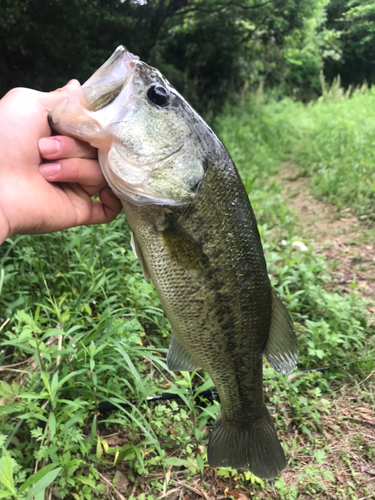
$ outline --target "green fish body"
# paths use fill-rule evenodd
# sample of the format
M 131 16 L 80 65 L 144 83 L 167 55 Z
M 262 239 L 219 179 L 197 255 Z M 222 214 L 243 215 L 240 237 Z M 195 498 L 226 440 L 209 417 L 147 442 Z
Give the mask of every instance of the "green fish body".
M 170 370 L 192 371 L 205 368 L 211 377 L 220 396 L 221 410 L 214 424 L 208 447 L 208 463 L 214 467 L 249 468 L 257 477 L 274 478 L 286 465 L 285 457 L 263 398 L 262 361 L 263 353 L 279 373 L 286 374 L 294 369 L 298 356 L 298 348 L 291 320 L 286 310 L 270 284 L 256 220 L 243 184 L 227 151 L 215 134 L 161 75 L 124 49 L 120 48 L 81 89 L 82 95 L 73 97 L 51 112 L 50 121 L 55 130 L 87 141 L 100 149 L 99 159 L 103 172 L 112 188 L 121 199 L 127 219 L 133 234 L 132 245 L 147 280 L 151 279 L 157 291 L 164 311 L 172 326 L 171 342 L 167 357 L 167 365 Z

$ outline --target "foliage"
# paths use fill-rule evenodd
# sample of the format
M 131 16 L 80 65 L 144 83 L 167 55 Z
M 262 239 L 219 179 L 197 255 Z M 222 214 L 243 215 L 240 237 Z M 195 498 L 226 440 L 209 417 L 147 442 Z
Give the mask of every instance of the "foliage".
M 316 2 L 313 15 L 304 18 L 302 28 L 291 32 L 286 38 L 285 46 L 282 51 L 283 55 L 288 63 L 288 65 L 285 77 L 279 85 L 279 90 L 282 96 L 289 95 L 294 98 L 308 100 L 315 97 L 320 94 L 319 72 L 322 71 L 325 62 L 330 60 L 341 61 L 341 55 L 340 32 L 336 30 L 325 27 L 325 23 L 327 18 L 325 8 L 329 0 L 323 0 L 320 2 Z
M 349 0 L 347 5 L 349 9 L 344 13 L 343 18 L 349 25 L 347 32 L 349 35 L 353 35 L 358 37 L 361 46 L 365 47 L 373 45 L 375 41 L 375 4 L 370 0 Z
M 62 85 L 72 78 L 84 81 L 104 62 L 118 45 L 123 44 L 150 64 L 158 67 L 198 111 L 207 113 L 220 109 L 223 103 L 246 88 L 254 88 L 261 82 L 268 87 L 282 83 L 284 92 L 306 98 L 319 91 L 318 76 L 324 60 L 341 58 L 336 33 L 324 28 L 326 0 L 270 0 L 262 2 L 258 0 L 158 0 L 154 1 L 116 0 L 97 0 L 90 2 L 83 0 L 3 0 L 0 6 L 0 96 L 13 86 L 27 86 L 47 91 Z
M 364 220 L 373 221 L 375 214 L 375 186 L 374 118 L 375 91 L 364 86 L 345 90 L 341 87 L 339 78 L 329 87 L 322 79 L 322 97 L 316 102 L 312 102 L 305 106 L 286 98 L 278 102 L 270 101 L 261 105 L 262 94 L 257 95 L 258 103 L 251 101 L 246 106 L 246 116 L 240 110 L 231 112 L 231 117 L 226 118 L 226 122 L 230 121 L 235 137 L 229 140 L 234 142 L 246 138 L 247 142 L 237 159 L 237 163 L 242 167 L 248 156 L 252 157 L 254 162 L 261 162 L 263 169 L 272 169 L 271 165 L 277 165 L 277 159 L 296 161 L 301 168 L 302 174 L 311 177 L 311 187 L 315 196 L 335 204 L 339 210 L 349 207 Z M 245 174 L 256 179 L 256 175 L 250 170 Z M 227 134 L 223 141 L 227 143 Z M 239 149 L 237 145 L 232 150 Z
M 360 85 L 365 80 L 370 84 L 375 83 L 375 70 L 374 59 L 375 53 L 374 49 L 375 45 L 375 9 L 373 0 L 331 0 L 327 7 L 327 21 L 325 25 L 327 29 L 335 31 L 341 35 L 341 44 L 342 56 L 340 60 L 330 59 L 326 61 L 324 71 L 326 77 L 331 81 L 339 74 L 345 87 L 347 87 L 351 84 Z

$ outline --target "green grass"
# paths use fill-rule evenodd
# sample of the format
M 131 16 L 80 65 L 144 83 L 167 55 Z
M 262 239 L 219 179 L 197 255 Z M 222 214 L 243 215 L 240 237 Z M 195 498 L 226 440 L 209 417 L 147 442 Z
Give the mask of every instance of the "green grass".
M 270 166 L 275 164 L 275 160 L 293 160 L 300 167 L 302 175 L 311 177 L 311 190 L 315 197 L 336 204 L 339 209 L 350 207 L 363 219 L 371 221 L 375 219 L 375 87 L 358 89 L 349 98 L 335 83 L 319 101 L 307 105 L 287 99 L 277 102 L 260 103 L 252 100 L 234 112 L 227 110 L 226 127 L 231 121 L 235 138 L 232 151 L 240 165 L 246 165 L 249 160 L 261 166 L 268 174 Z M 240 151 L 236 139 L 240 140 L 244 135 L 248 137 L 246 145 Z
M 106 226 L 76 228 L 57 234 L 42 236 L 16 236 L 0 246 L 0 377 L 0 446 L 3 450 L 0 462 L 0 498 L 40 500 L 52 485 L 59 497 L 79 500 L 105 497 L 106 483 L 103 474 L 109 474 L 112 489 L 116 487 L 115 471 L 119 470 L 130 480 L 130 488 L 141 477 L 141 485 L 133 491 L 136 498 L 152 500 L 176 484 L 177 473 L 187 483 L 200 476 L 207 482 L 206 446 L 212 422 L 220 407 L 216 404 L 198 407 L 185 390 L 212 385 L 206 374 L 169 373 L 165 365 L 165 355 L 169 340 L 169 328 L 152 285 L 145 282 L 129 244 L 129 232 L 124 216 L 120 218 Z M 278 492 L 281 498 L 297 498 L 297 494 L 315 495 L 324 489 L 324 484 L 334 484 L 329 470 L 321 470 L 326 442 L 321 432 L 322 419 L 330 410 L 339 387 L 362 380 L 370 374 L 374 364 L 367 360 L 374 356 L 374 333 L 364 312 L 365 304 L 357 294 L 345 295 L 327 291 L 332 281 L 324 258 L 317 254 L 283 199 L 279 185 L 274 178 L 280 162 L 291 157 L 307 159 L 304 167 L 313 176 L 313 188 L 317 189 L 321 167 L 314 167 L 316 152 L 331 151 L 331 159 L 341 140 L 337 130 L 354 130 L 339 119 L 339 108 L 353 114 L 360 105 L 368 109 L 375 95 L 370 92 L 350 100 L 323 103 L 307 107 L 287 101 L 262 105 L 252 102 L 244 109 L 230 109 L 215 125 L 239 167 L 256 213 L 272 282 L 295 320 L 301 353 L 298 370 L 334 363 L 338 369 L 323 375 L 311 374 L 288 383 L 266 364 L 264 374 L 267 402 L 291 459 L 291 470 L 300 470 L 299 452 L 309 456 L 312 465 L 297 474 L 300 487 L 288 487 L 283 478 L 265 484 L 247 472 L 218 469 L 219 478 L 252 490 L 255 499 L 258 491 Z M 135 398 L 138 403 L 104 416 L 97 414 L 97 403 L 106 400 L 118 405 Z M 146 398 L 167 390 L 180 394 L 183 401 L 152 405 L 146 403 Z M 320 130 L 329 113 L 338 123 L 327 136 Z M 364 150 L 369 156 L 367 130 L 364 126 L 356 135 L 358 143 L 368 144 Z M 373 199 L 364 192 L 363 213 L 370 213 Z M 291 245 L 296 240 L 307 243 L 309 250 L 302 252 Z M 344 204 L 342 191 L 337 186 L 337 200 Z M 356 195 L 349 204 L 359 211 Z M 371 405 L 372 392 L 366 396 Z
M 312 176 L 311 187 L 315 196 L 336 204 L 339 208 L 352 207 L 355 213 L 364 219 L 375 220 L 375 89 L 375 87 L 363 94 L 355 94 L 349 99 L 343 99 L 337 102 L 321 102 L 313 106 L 309 106 L 306 111 L 310 123 L 296 151 L 296 161 L 301 167 L 304 174 Z

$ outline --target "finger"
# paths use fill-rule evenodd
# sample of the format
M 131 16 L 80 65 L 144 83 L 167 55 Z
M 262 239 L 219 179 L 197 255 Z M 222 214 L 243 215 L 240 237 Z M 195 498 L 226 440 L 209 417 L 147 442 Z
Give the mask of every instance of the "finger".
M 110 222 L 115 219 L 122 209 L 122 205 L 120 201 L 113 193 L 109 187 L 107 186 L 99 192 L 100 201 L 89 200 L 89 206 L 84 209 L 77 204 L 77 225 L 101 224 Z M 72 189 L 78 194 L 77 187 Z
M 95 201 L 93 210 L 92 217 L 98 217 L 97 222 L 91 222 L 94 224 L 106 223 L 111 221 L 115 219 L 122 209 L 122 204 L 120 200 L 115 196 L 110 188 L 107 186 L 99 192 L 100 202 Z
M 40 155 L 46 159 L 51 160 L 70 158 L 77 158 L 96 159 L 98 155 L 97 150 L 85 142 L 65 136 L 52 136 L 39 139 L 39 149 Z
M 52 92 L 47 93 L 41 92 L 38 93 L 38 100 L 43 107 L 48 111 L 52 109 L 65 99 L 66 99 L 71 91 L 76 91 L 80 86 L 78 80 L 73 79 L 68 82 L 65 86 Z
M 44 178 L 50 182 L 76 183 L 81 185 L 91 197 L 93 195 L 105 187 L 107 183 L 103 176 L 98 163 L 96 160 L 74 158 L 72 159 L 66 159 L 51 163 L 44 163 L 39 166 L 39 171 Z

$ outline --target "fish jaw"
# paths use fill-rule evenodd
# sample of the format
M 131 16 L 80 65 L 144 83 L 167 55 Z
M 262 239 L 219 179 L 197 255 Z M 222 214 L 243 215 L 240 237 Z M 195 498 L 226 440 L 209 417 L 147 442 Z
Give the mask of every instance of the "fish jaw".
M 132 78 L 139 58 L 126 50 L 123 46 L 119 46 L 113 54 L 80 88 L 67 87 L 68 97 L 49 113 L 48 118 L 51 129 L 58 133 L 70 136 L 90 143 L 94 147 L 108 152 L 112 144 L 112 137 L 106 129 L 110 123 L 121 118 L 132 109 L 131 97 Z M 119 117 L 119 109 L 122 117 Z

